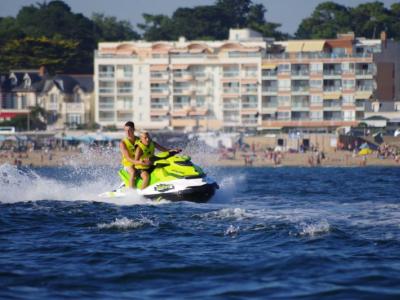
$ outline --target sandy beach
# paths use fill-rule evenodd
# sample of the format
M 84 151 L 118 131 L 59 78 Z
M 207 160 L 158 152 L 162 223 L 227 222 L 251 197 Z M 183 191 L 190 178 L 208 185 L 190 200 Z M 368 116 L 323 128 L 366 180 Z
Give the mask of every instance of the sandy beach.
M 255 152 L 255 154 L 247 152 L 237 152 L 233 158 L 227 158 L 217 154 L 191 153 L 183 152 L 191 156 L 193 161 L 198 164 L 205 167 L 214 166 L 241 167 L 239 166 L 258 167 L 285 166 L 312 167 L 346 167 L 369 166 L 400 166 L 400 163 L 391 158 L 378 158 L 375 152 L 369 155 L 363 156 L 356 155 L 348 151 L 333 151 L 324 154 L 325 158 L 321 159 L 317 158 L 315 153 L 311 152 L 301 153 L 283 153 L 274 158 L 263 152 Z M 118 153 L 114 151 L 94 149 L 86 151 L 75 150 L 68 150 L 34 151 L 23 153 L 13 153 L 4 151 L 0 152 L 0 164 L 6 164 L 35 167 L 50 166 L 74 166 L 107 165 L 114 167 L 119 165 L 120 158 Z

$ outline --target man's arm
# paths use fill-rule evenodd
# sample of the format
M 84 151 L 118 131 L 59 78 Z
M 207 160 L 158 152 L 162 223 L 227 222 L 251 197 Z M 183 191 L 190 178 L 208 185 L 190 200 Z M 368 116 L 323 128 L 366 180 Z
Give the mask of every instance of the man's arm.
M 136 160 L 135 164 L 138 164 L 148 166 L 146 165 L 151 165 L 151 163 L 148 159 L 146 160 L 140 160 L 140 158 L 143 154 L 143 152 L 141 148 L 139 147 L 137 147 L 135 153 L 135 162 Z
M 121 140 L 120 145 L 120 150 L 124 157 L 130 162 L 134 164 L 139 164 L 140 162 L 141 161 L 137 160 L 136 159 L 131 157 L 126 147 L 125 142 L 124 144 Z

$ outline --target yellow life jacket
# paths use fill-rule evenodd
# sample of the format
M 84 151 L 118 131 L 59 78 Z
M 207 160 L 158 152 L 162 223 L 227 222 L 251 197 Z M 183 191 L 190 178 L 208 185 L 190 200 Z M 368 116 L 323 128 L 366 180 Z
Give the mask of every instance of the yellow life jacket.
M 153 143 L 152 140 L 148 146 L 144 145 L 140 140 L 135 144 L 141 149 L 143 153 L 140 158 L 140 160 L 144 159 L 149 158 L 154 155 L 155 149 L 154 141 Z M 143 170 L 148 169 L 151 167 L 146 165 L 142 165 L 138 164 L 140 165 L 135 165 L 135 168 L 137 169 L 141 169 Z
M 125 145 L 129 154 L 132 159 L 135 157 L 135 150 L 136 148 L 137 142 L 136 140 L 133 144 L 128 138 L 124 138 L 122 141 Z M 125 156 L 126 155 L 122 155 L 122 159 L 121 162 L 124 167 L 129 167 L 133 165 L 133 163 L 128 160 Z M 137 138 L 134 139 L 137 140 Z

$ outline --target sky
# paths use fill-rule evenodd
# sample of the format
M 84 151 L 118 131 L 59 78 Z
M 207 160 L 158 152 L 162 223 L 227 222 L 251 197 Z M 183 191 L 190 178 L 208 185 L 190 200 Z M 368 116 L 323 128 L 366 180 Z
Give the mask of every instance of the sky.
M 119 20 L 126 20 L 131 22 L 137 31 L 136 24 L 143 22 L 142 13 L 157 14 L 165 14 L 170 16 L 178 7 L 192 7 L 200 5 L 207 5 L 214 4 L 216 0 L 64 0 L 71 8 L 74 13 L 82 13 L 89 17 L 95 12 L 99 13 L 103 13 L 108 16 L 114 16 Z M 292 34 L 296 31 L 301 20 L 311 15 L 317 5 L 322 2 L 326 2 L 328 0 L 253 0 L 255 4 L 262 3 L 267 10 L 266 17 L 267 21 L 281 24 L 280 31 Z M 23 6 L 30 5 L 43 2 L 43 0 L 0 0 L 0 17 L 9 16 L 16 16 L 19 10 Z M 347 6 L 356 6 L 362 3 L 373 2 L 364 0 L 332 0 L 335 2 Z M 394 3 L 398 2 L 398 0 L 380 0 L 387 7 Z

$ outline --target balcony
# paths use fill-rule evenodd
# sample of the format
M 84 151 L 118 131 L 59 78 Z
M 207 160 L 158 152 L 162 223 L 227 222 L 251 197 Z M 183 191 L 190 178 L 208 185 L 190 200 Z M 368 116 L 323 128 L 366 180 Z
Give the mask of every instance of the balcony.
M 117 101 L 117 110 L 132 110 L 133 108 L 133 104 L 130 100 L 129 102 L 127 101 Z
M 167 88 L 155 87 L 151 87 L 151 93 L 153 94 L 157 94 L 168 95 L 169 93 L 169 89 Z
M 242 93 L 245 94 L 257 94 L 258 90 L 257 92 L 257 87 L 242 87 Z
M 239 88 L 223 88 L 223 93 L 226 94 L 239 94 Z
M 324 92 L 341 92 L 342 88 L 339 86 L 324 86 L 323 89 Z
M 226 78 L 230 78 L 239 77 L 239 72 L 237 71 L 224 71 L 223 73 L 223 77 Z
M 65 107 L 66 114 L 67 113 L 77 113 L 84 114 L 85 112 L 85 108 L 84 103 L 80 102 L 82 103 L 64 103 Z
M 333 70 L 329 69 L 330 70 L 323 70 L 323 75 L 326 76 L 332 76 L 336 77 L 338 76 L 340 77 L 342 73 L 342 70 L 340 69 Z
M 223 103 L 223 109 L 226 110 L 238 110 L 240 106 L 239 107 L 239 103 Z
M 114 94 L 114 88 L 99 87 L 99 93 L 102 94 Z
M 120 94 L 131 94 L 133 90 L 132 87 L 119 87 L 121 88 L 117 88 L 117 93 Z
M 114 105 L 113 101 L 112 103 L 106 103 L 108 102 L 102 103 L 100 101 L 99 105 L 99 109 L 102 110 L 114 110 Z
M 276 77 L 277 75 L 277 70 L 275 69 L 273 70 L 263 70 L 262 73 L 262 78 L 265 79 L 272 77 Z
M 151 103 L 151 106 L 150 104 L 151 109 L 163 109 L 168 110 L 169 108 L 169 104 L 167 103 Z
M 245 103 L 242 103 L 241 108 L 244 109 L 257 109 L 258 107 L 258 103 L 256 102 L 249 102 Z
M 248 118 L 242 117 L 242 121 L 243 125 L 257 125 L 258 123 L 258 119 L 256 118 Z
M 309 90 L 309 86 L 297 86 L 295 85 L 291 87 L 292 92 L 308 92 Z
M 114 79 L 115 73 L 113 72 L 99 72 L 99 78 L 104 79 Z
M 305 77 L 309 76 L 310 73 L 309 70 L 292 70 L 291 73 L 292 77 Z

